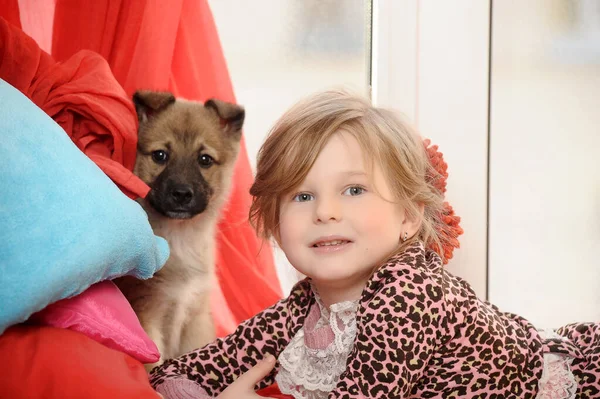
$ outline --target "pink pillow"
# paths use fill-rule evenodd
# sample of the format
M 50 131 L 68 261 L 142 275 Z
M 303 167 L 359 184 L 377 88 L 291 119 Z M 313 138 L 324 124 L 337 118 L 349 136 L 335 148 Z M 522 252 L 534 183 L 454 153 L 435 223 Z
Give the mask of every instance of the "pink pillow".
M 74 297 L 61 300 L 50 305 L 30 317 L 32 321 L 49 326 L 77 331 L 108 347 L 125 353 L 143 363 L 152 363 L 159 360 L 159 351 L 154 342 L 150 339 L 141 326 L 137 317 L 127 300 L 115 284 L 110 281 L 103 281 L 89 287 L 86 291 Z

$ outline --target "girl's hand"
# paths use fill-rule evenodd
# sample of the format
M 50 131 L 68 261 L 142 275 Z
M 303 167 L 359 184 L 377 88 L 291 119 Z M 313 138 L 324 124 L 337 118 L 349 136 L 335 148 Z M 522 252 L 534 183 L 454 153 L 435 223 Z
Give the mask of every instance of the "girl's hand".
M 255 393 L 254 389 L 255 385 L 270 373 L 276 363 L 275 358 L 271 355 L 267 355 L 264 359 L 257 363 L 258 364 L 242 375 L 218 396 L 217 399 L 240 399 L 263 398 Z

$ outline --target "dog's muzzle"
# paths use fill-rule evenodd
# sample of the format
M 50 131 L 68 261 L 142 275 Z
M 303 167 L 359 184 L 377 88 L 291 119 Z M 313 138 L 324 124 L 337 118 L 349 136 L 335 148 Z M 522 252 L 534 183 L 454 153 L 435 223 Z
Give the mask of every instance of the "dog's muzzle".
M 160 190 L 153 188 L 150 192 L 147 198 L 149 202 L 155 210 L 170 218 L 177 219 L 189 219 L 204 211 L 208 204 L 210 194 L 200 190 L 195 190 L 192 185 L 179 183 L 172 183 Z
M 193 217 L 191 204 L 194 198 L 194 193 L 193 189 L 190 185 L 178 184 L 172 187 L 167 195 L 165 215 L 171 218 L 178 219 L 185 219 Z
M 186 206 L 192 201 L 193 197 L 193 190 L 191 186 L 187 185 L 180 184 L 174 186 L 171 190 L 170 194 L 172 198 L 173 203 L 177 205 Z

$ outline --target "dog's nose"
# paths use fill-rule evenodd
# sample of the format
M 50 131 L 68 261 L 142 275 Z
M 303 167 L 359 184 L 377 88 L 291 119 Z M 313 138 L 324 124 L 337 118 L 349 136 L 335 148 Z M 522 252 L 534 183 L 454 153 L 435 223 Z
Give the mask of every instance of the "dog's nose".
M 171 191 L 171 195 L 173 199 L 177 204 L 184 205 L 189 204 L 193 196 L 193 192 L 192 188 L 188 185 L 175 185 Z

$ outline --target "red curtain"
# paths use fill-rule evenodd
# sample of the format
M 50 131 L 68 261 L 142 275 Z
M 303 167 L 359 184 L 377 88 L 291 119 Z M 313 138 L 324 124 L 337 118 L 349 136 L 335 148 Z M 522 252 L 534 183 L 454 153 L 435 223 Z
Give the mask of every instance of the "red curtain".
M 135 198 L 147 195 L 149 188 L 144 182 L 132 173 L 135 161 L 137 137 L 136 131 L 137 121 L 132 103 L 112 74 L 106 60 L 96 53 L 88 50 L 81 51 L 62 63 L 55 62 L 49 54 L 41 50 L 37 43 L 20 29 L 19 15 L 8 15 L 10 23 L 0 15 L 0 78 L 19 90 L 63 128 L 76 146 L 100 167 L 126 195 Z
M 18 0 L 0 0 L 0 16 L 6 20 L 7 22 L 16 27 L 21 28 L 20 15 Z
M 52 56 L 58 61 L 64 61 L 82 49 L 89 49 L 99 53 L 107 60 L 115 77 L 130 97 L 136 89 L 168 90 L 185 99 L 202 101 L 212 97 L 236 103 L 226 64 L 210 9 L 205 0 L 173 0 L 168 2 L 157 0 L 96 0 L 92 1 L 68 0 L 55 0 L 52 38 Z M 217 274 L 220 282 L 213 295 L 213 311 L 218 335 L 222 336 L 232 331 L 237 324 L 280 299 L 281 292 L 270 245 L 258 239 L 248 222 L 248 212 L 251 200 L 248 192 L 253 179 L 245 146 L 243 141 L 236 166 L 231 196 L 218 229 Z M 0 0 L 0 5 L 16 5 L 18 0 Z M 41 11 L 33 7 L 20 10 L 21 14 Z M 50 2 L 54 0 L 37 0 Z

